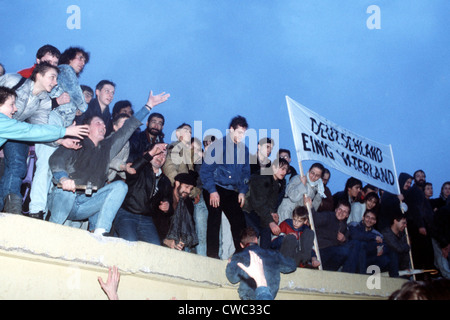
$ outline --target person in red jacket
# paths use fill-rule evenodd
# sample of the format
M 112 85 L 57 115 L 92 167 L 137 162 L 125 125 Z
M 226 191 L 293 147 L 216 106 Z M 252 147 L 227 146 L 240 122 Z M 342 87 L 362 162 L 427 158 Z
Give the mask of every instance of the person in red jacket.
M 38 49 L 37 53 L 36 54 L 36 61 L 34 65 L 32 67 L 24 69 L 18 72 L 21 75 L 25 78 L 30 78 L 36 65 L 42 62 L 47 62 L 54 66 L 58 66 L 59 59 L 61 54 L 59 50 L 55 47 L 51 45 L 47 44 Z
M 309 226 L 309 219 L 306 207 L 297 206 L 292 213 L 292 218 L 284 220 L 279 226 L 281 231 L 280 235 L 272 240 L 271 248 L 280 250 L 283 255 L 294 259 L 298 267 L 303 267 L 309 264 L 316 269 L 320 264 L 313 249 L 314 235 L 314 231 L 311 230 Z M 307 201 L 311 202 L 309 197 Z

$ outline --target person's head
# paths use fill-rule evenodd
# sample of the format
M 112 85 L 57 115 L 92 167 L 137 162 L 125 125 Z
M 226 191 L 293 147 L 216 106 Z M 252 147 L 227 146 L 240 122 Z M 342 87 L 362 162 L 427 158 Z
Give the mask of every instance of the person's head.
M 92 88 L 88 86 L 84 85 L 80 85 L 81 89 L 85 99 L 86 103 L 89 104 L 93 97 L 94 96 L 94 92 Z
M 104 122 L 100 117 L 96 116 L 92 116 L 85 119 L 84 118 L 83 124 L 85 124 L 89 126 L 89 131 L 88 138 L 97 146 L 99 142 L 103 140 L 105 138 L 106 130 L 106 126 Z
M 39 64 L 43 62 L 47 62 L 52 65 L 54 66 L 58 66 L 61 54 L 59 50 L 55 47 L 51 45 L 47 44 L 39 48 L 36 54 L 36 64 Z
M 116 86 L 114 82 L 107 80 L 101 80 L 97 85 L 95 91 L 96 96 L 101 107 L 105 107 L 109 105 L 112 101 L 114 98 L 115 90 L 115 86 Z
M 243 249 L 251 244 L 257 244 L 258 242 L 258 235 L 254 228 L 250 227 L 247 227 L 242 230 L 240 240 L 240 245 Z
M 367 210 L 371 210 L 375 208 L 378 204 L 380 199 L 377 193 L 375 192 L 371 192 L 367 194 L 366 193 L 365 200 L 366 208 Z
M 174 178 L 175 180 L 175 185 L 174 192 L 176 192 L 176 197 L 186 199 L 190 194 L 192 190 L 196 185 L 197 174 L 192 171 L 187 172 L 189 173 L 180 173 Z
M 314 182 L 322 178 L 322 177 L 324 170 L 325 169 L 323 165 L 319 163 L 314 163 L 310 168 L 308 172 L 309 181 Z
M 231 120 L 229 127 L 230 136 L 232 141 L 236 144 L 240 143 L 244 138 L 246 130 L 247 130 L 248 126 L 247 120 L 243 117 L 238 115 Z
M 112 112 L 112 117 L 113 117 L 117 114 L 123 114 L 121 113 L 127 114 L 131 117 L 134 113 L 131 102 L 127 100 L 121 100 L 117 102 L 114 105 Z
M 407 225 L 407 222 L 405 214 L 399 213 L 393 217 L 391 223 L 391 230 L 396 234 L 397 234 L 404 231 Z
M 356 199 L 358 196 L 361 190 L 362 184 L 361 180 L 357 179 L 353 177 L 350 177 L 347 181 L 345 187 L 345 191 L 348 196 L 354 199 Z
M 348 218 L 349 214 L 350 214 L 351 206 L 347 199 L 343 198 L 338 201 L 335 211 L 336 215 L 336 218 L 341 221 L 342 221 Z
M 3 76 L 6 72 L 6 70 L 3 64 L 0 63 L 0 76 Z
M 274 146 L 274 142 L 273 139 L 266 137 L 268 138 L 263 138 L 259 140 L 257 148 L 259 157 L 261 158 L 265 158 L 269 157 L 271 153 Z
M 10 118 L 12 118 L 12 117 L 17 110 L 16 106 L 15 105 L 16 94 L 14 90 L 7 87 L 1 86 L 0 87 L 0 112 Z
M 127 114 L 123 113 L 118 113 L 120 114 L 116 114 L 112 119 L 113 126 L 113 130 L 116 131 L 120 129 L 122 127 L 126 120 L 130 118 L 131 117 Z
M 324 168 L 323 174 L 322 177 L 323 184 L 326 185 L 328 184 L 331 174 L 329 170 L 330 169 Z
M 362 192 L 364 196 L 368 194 L 369 193 L 373 192 L 377 193 L 379 192 L 379 188 L 376 187 L 370 184 L 366 184 L 362 189 Z
M 377 221 L 377 216 L 374 210 L 366 210 L 363 216 L 362 222 L 367 229 L 372 229 L 376 223 Z
M 47 62 L 42 62 L 36 65 L 29 79 L 35 82 L 33 92 L 37 94 L 44 91 L 50 92 L 57 84 L 57 80 L 59 72 L 59 68 L 50 64 Z
M 291 154 L 289 150 L 287 149 L 280 148 L 278 152 L 278 157 L 281 158 L 286 159 L 290 164 L 291 160 Z
M 416 171 L 415 171 L 413 175 L 414 180 L 414 184 L 422 188 L 425 186 L 426 180 L 426 176 L 424 171 L 420 169 Z
M 409 190 L 409 189 L 411 186 L 413 177 L 407 173 L 400 173 L 398 181 L 399 181 L 399 186 L 402 192 Z
M 302 206 L 297 206 L 293 211 L 292 215 L 293 225 L 295 229 L 299 229 L 301 227 L 305 224 L 306 224 L 309 218 L 308 212 L 306 208 Z
M 450 280 L 445 278 L 439 278 L 423 281 L 408 281 L 404 283 L 400 289 L 395 291 L 390 295 L 389 300 L 450 300 Z
M 272 168 L 274 179 L 280 181 L 284 179 L 289 169 L 289 164 L 286 159 L 280 158 L 272 162 Z
M 205 148 L 205 152 L 206 150 L 209 146 L 210 145 L 216 140 L 216 137 L 212 135 L 208 135 L 204 137 L 203 142 L 203 147 Z
M 433 187 L 432 183 L 428 182 L 426 182 L 424 187 L 424 191 L 425 197 L 430 200 L 433 195 Z
M 188 145 L 191 143 L 192 133 L 192 128 L 189 124 L 185 123 L 184 123 L 179 126 L 178 126 L 176 130 L 176 134 L 177 140 L 187 145 Z
M 163 115 L 155 112 L 155 113 L 150 114 L 147 121 L 147 131 L 151 136 L 155 137 L 162 134 L 162 131 L 164 127 L 165 119 Z
M 154 171 L 155 172 L 162 168 L 166 160 L 167 156 L 167 150 L 164 150 L 154 155 L 151 161 L 150 162 Z M 149 151 L 153 150 L 158 144 L 152 144 L 149 148 L 148 152 Z
M 202 142 L 197 138 L 196 137 L 192 137 L 191 140 L 191 146 L 192 162 L 195 164 L 201 163 L 203 156 Z
M 79 47 L 70 47 L 63 52 L 59 60 L 59 65 L 64 64 L 70 65 L 74 70 L 77 75 L 80 75 L 81 73 L 84 69 L 85 65 L 89 62 L 90 54 L 83 49 Z
M 441 188 L 441 191 L 440 196 L 444 198 L 444 199 L 448 199 L 450 195 L 450 181 L 446 181 L 448 182 L 444 182 Z

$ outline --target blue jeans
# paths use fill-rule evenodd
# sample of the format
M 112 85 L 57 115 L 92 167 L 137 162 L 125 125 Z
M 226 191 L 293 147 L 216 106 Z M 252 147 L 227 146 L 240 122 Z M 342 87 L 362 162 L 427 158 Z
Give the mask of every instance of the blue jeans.
M 49 159 L 58 147 L 40 143 L 36 143 L 35 148 L 37 159 L 30 196 L 29 213 L 38 213 L 39 211 L 48 212 L 47 207 L 48 195 L 51 190 L 52 184 L 52 175 L 49 164 Z M 50 112 L 48 124 L 67 127 L 66 124 L 59 114 L 56 109 Z M 62 106 L 58 107 L 62 109 Z
M 43 144 L 37 143 L 35 146 L 36 154 L 37 158 L 35 171 L 34 173 L 30 196 L 29 213 L 37 213 L 40 211 L 47 212 L 47 203 L 48 195 L 51 189 L 52 184 L 51 180 L 52 176 L 49 165 L 49 159 L 56 149 L 57 148 Z
M 114 226 L 115 236 L 129 241 L 141 241 L 158 245 L 162 245 L 155 225 L 151 216 L 133 214 L 126 210 L 122 208 L 120 208 L 117 213 L 116 217 L 114 221 Z
M 203 256 L 206 256 L 207 247 L 207 243 L 206 239 L 207 235 L 207 230 L 208 210 L 202 194 L 200 196 L 200 201 L 194 205 L 194 220 L 196 228 L 198 238 L 199 242 L 196 248 L 196 253 Z
M 3 145 L 4 157 L 4 173 L 0 180 L 0 210 L 3 209 L 4 203 L 4 199 L 8 194 L 12 193 L 22 197 L 21 192 L 21 188 L 22 182 L 27 173 L 27 161 L 29 146 L 27 143 L 15 142 L 9 141 Z
M 320 256 L 322 261 L 322 265 L 324 270 L 332 271 L 336 271 L 342 266 L 347 263 L 347 261 L 350 256 L 351 249 L 347 242 L 345 245 L 332 246 L 325 248 L 320 249 Z M 346 270 L 342 270 L 345 271 L 349 272 Z
M 69 191 L 65 191 L 59 188 L 54 188 L 49 197 L 49 210 L 51 213 L 49 221 L 59 224 L 63 224 L 67 219 L 76 221 L 89 219 L 89 230 L 93 230 L 103 228 L 106 232 L 110 231 L 114 219 L 127 193 L 128 187 L 123 181 L 116 181 L 106 185 L 90 196 L 83 194 L 74 193 Z

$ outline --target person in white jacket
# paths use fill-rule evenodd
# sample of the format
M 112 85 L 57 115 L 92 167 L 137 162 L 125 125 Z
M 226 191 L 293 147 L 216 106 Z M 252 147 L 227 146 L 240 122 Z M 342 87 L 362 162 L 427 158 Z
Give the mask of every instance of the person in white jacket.
M 322 180 L 324 169 L 323 165 L 319 163 L 314 163 L 310 168 L 307 174 L 303 176 L 298 175 L 293 177 L 289 182 L 283 199 L 278 208 L 279 222 L 280 223 L 287 219 L 292 217 L 292 213 L 295 207 L 304 205 L 303 201 L 305 193 L 312 201 L 312 206 L 316 211 L 321 204 L 322 198 L 326 198 L 324 191 L 324 186 Z

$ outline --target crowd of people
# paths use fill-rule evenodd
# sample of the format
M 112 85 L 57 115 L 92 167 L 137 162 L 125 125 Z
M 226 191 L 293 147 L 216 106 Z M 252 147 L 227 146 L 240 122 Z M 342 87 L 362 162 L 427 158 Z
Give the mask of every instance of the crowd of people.
M 171 97 L 164 92 L 154 95 L 151 90 L 144 106 L 136 111 L 129 100 L 117 101 L 112 108 L 116 84 L 109 80 L 100 80 L 94 89 L 79 82 L 79 78 L 91 55 L 81 47 L 70 47 L 62 53 L 52 45 L 45 45 L 37 51 L 35 65 L 15 73 L 4 73 L 5 67 L 0 64 L 0 209 L 6 212 L 89 230 L 97 235 L 118 237 L 130 241 L 141 241 L 224 260 L 224 246 L 231 246 L 234 252 L 227 268 L 227 275 L 232 282 L 241 281 L 239 276 L 250 262 L 251 252 L 256 252 L 263 262 L 272 297 L 276 295 L 279 271 L 292 272 L 298 267 L 366 274 L 369 266 L 375 265 L 393 277 L 401 277 L 401 271 L 412 268 L 424 270 L 438 269 L 442 278 L 450 278 L 449 260 L 450 240 L 450 182 L 444 182 L 438 198 L 433 198 L 432 186 L 421 169 L 410 175 L 402 172 L 399 177 L 400 195 L 390 194 L 350 176 L 343 189 L 334 193 L 327 187 L 331 172 L 320 163 L 314 163 L 304 175 L 300 175 L 291 164 L 291 151 L 279 147 L 274 160 L 270 160 L 275 142 L 269 136 L 258 141 L 256 154 L 252 155 L 243 140 L 249 125 L 245 117 L 237 115 L 231 119 L 225 137 L 205 136 L 202 140 L 192 137 L 192 126 L 181 121 L 176 131 L 177 141 L 166 141 L 163 131 L 165 122 L 164 111 L 154 113 L 153 109 Z M 24 192 L 24 180 L 31 169 L 30 192 Z M 247 288 L 242 288 L 242 298 L 253 298 L 255 293 Z M 30 157 L 35 155 L 35 165 L 30 166 Z

